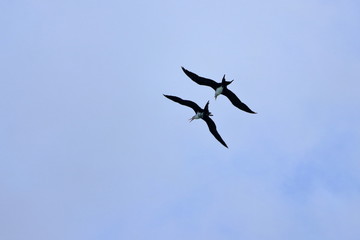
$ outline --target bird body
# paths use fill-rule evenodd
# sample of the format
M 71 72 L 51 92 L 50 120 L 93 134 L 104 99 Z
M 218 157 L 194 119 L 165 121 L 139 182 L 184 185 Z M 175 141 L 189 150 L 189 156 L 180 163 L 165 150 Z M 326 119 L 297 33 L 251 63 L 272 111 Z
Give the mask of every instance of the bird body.
M 184 100 L 178 97 L 164 94 L 165 97 L 169 99 L 182 105 L 188 106 L 194 110 L 195 114 L 190 120 L 191 121 L 195 119 L 203 119 L 207 124 L 210 131 L 217 140 L 223 145 L 227 148 L 229 148 L 228 147 L 217 131 L 216 126 L 212 119 L 209 117 L 213 115 L 209 111 L 209 101 L 208 101 L 203 109 L 200 107 L 195 103 L 189 100 Z
M 197 112 L 193 117 L 189 119 L 190 122 L 196 119 L 198 119 L 203 118 L 204 114 L 203 112 Z
M 241 110 L 250 113 L 254 114 L 257 113 L 253 111 L 236 96 L 232 91 L 226 87 L 234 81 L 226 81 L 225 76 L 225 74 L 223 77 L 221 82 L 220 83 L 216 82 L 213 80 L 199 76 L 196 74 L 189 71 L 183 67 L 182 68 L 182 69 L 187 76 L 195 82 L 200 85 L 203 85 L 208 86 L 214 89 L 215 91 L 215 99 L 221 94 L 225 96 L 230 100 L 232 104 Z
M 224 88 L 225 87 L 221 86 L 217 88 L 216 87 L 215 94 L 215 99 L 221 94 L 222 94 Z

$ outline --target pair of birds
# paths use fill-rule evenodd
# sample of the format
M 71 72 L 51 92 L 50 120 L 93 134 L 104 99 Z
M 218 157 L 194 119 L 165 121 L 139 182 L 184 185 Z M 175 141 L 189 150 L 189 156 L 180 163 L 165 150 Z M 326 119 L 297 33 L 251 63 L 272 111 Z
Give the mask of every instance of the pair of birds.
M 182 69 L 187 76 L 192 80 L 198 84 L 208 86 L 215 90 L 215 99 L 221 94 L 227 97 L 231 102 L 235 106 L 241 110 L 250 113 L 254 114 L 257 112 L 252 111 L 247 105 L 240 101 L 240 99 L 231 91 L 226 87 L 234 81 L 225 81 L 225 75 L 223 76 L 222 81 L 218 83 L 213 80 L 196 75 L 198 74 L 193 73 L 182 67 Z M 190 117 L 190 122 L 195 119 L 203 119 L 207 124 L 210 131 L 217 140 L 228 149 L 228 147 L 225 142 L 217 131 L 216 126 L 214 122 L 209 116 L 213 116 L 209 110 L 209 100 L 203 109 L 193 102 L 189 100 L 184 100 L 178 97 L 164 94 L 164 96 L 173 101 L 191 108 L 195 111 L 195 115 L 191 118 Z

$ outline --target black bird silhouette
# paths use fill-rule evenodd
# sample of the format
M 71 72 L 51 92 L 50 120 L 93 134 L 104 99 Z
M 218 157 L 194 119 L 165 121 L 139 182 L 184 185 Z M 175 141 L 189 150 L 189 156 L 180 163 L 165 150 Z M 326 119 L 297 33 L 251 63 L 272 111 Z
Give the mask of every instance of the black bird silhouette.
M 178 103 L 182 105 L 188 106 L 194 110 L 196 114 L 191 118 L 189 119 L 191 123 L 192 120 L 201 118 L 202 119 L 206 122 L 210 131 L 217 140 L 223 145 L 227 148 L 229 148 L 228 147 L 217 131 L 216 126 L 212 119 L 211 120 L 210 116 L 214 116 L 209 112 L 209 100 L 205 105 L 204 109 L 200 108 L 197 104 L 189 100 L 184 100 L 178 97 L 164 94 L 164 96 L 173 101 Z
M 242 110 L 249 113 L 256 114 L 256 112 L 252 111 L 247 105 L 240 101 L 240 99 L 231 91 L 227 88 L 228 85 L 234 81 L 226 81 L 225 78 L 225 74 L 222 79 L 223 80 L 219 83 L 218 83 L 213 80 L 198 76 L 198 75 L 189 71 L 183 67 L 182 68 L 182 69 L 187 76 L 195 82 L 200 85 L 205 85 L 210 87 L 214 89 L 215 91 L 215 99 L 216 99 L 218 95 L 222 94 L 226 96 L 232 103 L 233 105 Z

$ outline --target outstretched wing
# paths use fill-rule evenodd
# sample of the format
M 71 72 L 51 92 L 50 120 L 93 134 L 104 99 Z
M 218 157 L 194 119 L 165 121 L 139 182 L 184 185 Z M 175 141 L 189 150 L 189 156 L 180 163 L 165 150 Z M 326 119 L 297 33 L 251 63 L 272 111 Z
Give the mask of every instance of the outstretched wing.
M 256 112 L 252 111 L 247 105 L 240 101 L 240 100 L 233 92 L 226 88 L 224 88 L 222 94 L 226 96 L 232 103 L 233 105 L 242 110 L 249 113 L 256 114 Z
M 175 96 L 168 95 L 162 94 L 169 99 L 182 105 L 188 106 L 188 107 L 192 108 L 195 112 L 196 113 L 202 110 L 197 104 L 189 100 L 184 100 L 180 98 Z
M 210 131 L 217 140 L 223 145 L 227 148 L 228 148 L 228 147 L 217 131 L 216 128 L 216 126 L 214 122 L 210 117 L 206 116 L 204 116 L 203 119 L 207 124 L 209 128 Z
M 191 79 L 198 84 L 203 85 L 209 86 L 215 90 L 217 89 L 218 85 L 218 83 L 214 81 L 213 80 L 198 76 L 198 75 L 189 71 L 183 67 L 182 68 L 182 69 L 187 76 Z

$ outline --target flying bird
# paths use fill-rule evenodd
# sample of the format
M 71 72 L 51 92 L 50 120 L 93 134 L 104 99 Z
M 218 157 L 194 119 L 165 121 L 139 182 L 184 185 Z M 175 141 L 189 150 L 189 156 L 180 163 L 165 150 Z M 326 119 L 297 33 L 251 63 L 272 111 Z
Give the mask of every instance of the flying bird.
M 195 82 L 200 85 L 203 85 L 208 86 L 214 89 L 215 91 L 215 98 L 216 100 L 217 96 L 221 94 L 226 96 L 231 102 L 233 105 L 242 110 L 249 113 L 256 114 L 256 112 L 252 111 L 247 105 L 240 101 L 240 100 L 232 91 L 227 88 L 228 85 L 234 81 L 226 81 L 225 78 L 225 74 L 223 77 L 221 82 L 220 83 L 216 82 L 213 80 L 199 76 L 196 74 L 189 71 L 183 67 L 182 68 L 182 69 L 187 76 Z
M 216 126 L 212 119 L 211 120 L 210 116 L 214 116 L 209 112 L 209 100 L 205 105 L 204 109 L 200 108 L 197 104 L 189 100 L 184 100 L 178 97 L 164 94 L 165 97 L 169 99 L 182 105 L 183 105 L 187 106 L 191 108 L 195 111 L 195 115 L 191 118 L 188 120 L 192 121 L 195 119 L 203 119 L 207 124 L 210 131 L 217 140 L 223 145 L 227 148 L 229 148 L 228 147 L 217 131 Z

